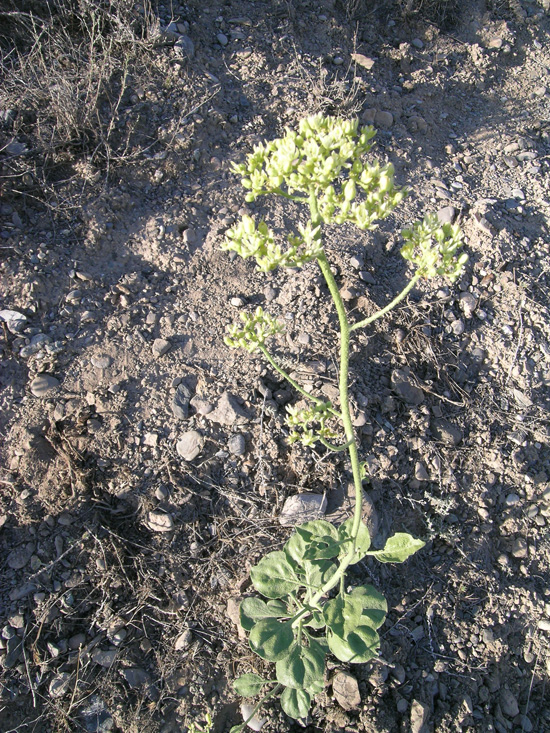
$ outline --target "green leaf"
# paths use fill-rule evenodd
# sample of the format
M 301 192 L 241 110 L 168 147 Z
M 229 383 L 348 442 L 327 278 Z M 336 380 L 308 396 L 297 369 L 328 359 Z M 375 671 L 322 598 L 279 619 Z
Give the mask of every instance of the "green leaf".
M 366 625 L 370 626 L 374 629 L 378 629 L 384 622 L 387 612 L 387 602 L 384 596 L 371 585 L 365 585 L 354 588 L 351 594 L 352 597 L 357 599 L 362 603 L 361 625 Z
M 373 551 L 366 553 L 375 557 L 381 562 L 386 563 L 392 562 L 401 563 L 425 545 L 423 541 L 413 538 L 409 533 L 397 533 L 388 539 L 383 550 Z
M 240 623 L 243 629 L 250 631 L 256 622 L 264 618 L 278 618 L 290 615 L 286 606 L 283 602 L 276 600 L 272 600 L 267 603 L 260 599 L 252 597 L 247 597 L 241 603 L 239 609 Z
M 276 674 L 278 682 L 288 687 L 296 689 L 307 689 L 316 683 L 324 679 L 325 656 L 319 645 L 307 647 L 297 644 L 293 648 L 291 653 L 283 660 L 276 663 Z
M 243 697 L 253 697 L 259 694 L 261 690 L 267 681 L 258 675 L 253 673 L 247 673 L 237 678 L 233 683 L 233 687 L 236 693 Z
M 329 559 L 337 556 L 339 551 L 338 542 L 338 532 L 332 523 L 322 520 L 314 520 L 298 526 L 295 532 L 284 546 L 284 550 L 288 557 L 300 565 L 304 559 Z
M 294 633 L 290 622 L 281 622 L 275 619 L 267 618 L 257 622 L 252 629 L 249 636 L 249 645 L 254 652 L 264 659 L 274 662 L 284 659 L 291 652 L 294 642 Z
M 300 587 L 301 583 L 283 551 L 278 551 L 270 553 L 260 560 L 258 564 L 251 569 L 250 576 L 255 589 L 263 595 L 269 598 L 280 598 L 285 596 L 296 590 Z
M 337 566 L 332 562 L 328 560 L 314 560 L 316 561 L 303 560 L 302 570 L 305 576 L 305 582 L 311 589 L 316 590 L 320 588 L 333 576 L 337 569 Z
M 364 663 L 377 656 L 379 644 L 379 635 L 369 626 L 358 626 L 350 633 L 342 637 L 336 634 L 331 628 L 327 629 L 327 637 L 328 645 L 332 653 L 340 660 L 344 662 Z
M 243 727 L 242 723 L 241 725 L 234 726 L 230 729 L 229 733 L 241 733 L 243 728 Z
M 320 629 L 325 627 L 326 623 L 324 619 L 322 611 L 316 610 L 318 611 L 313 611 L 312 616 L 309 621 L 308 620 L 304 625 L 313 629 Z
M 290 717 L 294 719 L 304 718 L 308 715 L 311 703 L 311 697 L 309 693 L 304 690 L 285 688 L 281 695 L 280 701 L 283 711 Z
M 324 611 L 324 616 L 327 627 L 331 628 L 336 634 L 343 637 L 361 623 L 362 607 L 361 600 L 350 595 L 339 596 L 328 601 L 325 606 Z
M 365 524 L 361 521 L 355 545 L 356 551 L 354 557 L 350 564 L 355 564 L 365 557 L 370 546 L 371 540 L 369 530 Z M 340 540 L 343 544 L 340 553 L 341 559 L 349 552 L 350 546 L 353 522 L 353 517 L 351 517 L 340 526 L 338 531 Z

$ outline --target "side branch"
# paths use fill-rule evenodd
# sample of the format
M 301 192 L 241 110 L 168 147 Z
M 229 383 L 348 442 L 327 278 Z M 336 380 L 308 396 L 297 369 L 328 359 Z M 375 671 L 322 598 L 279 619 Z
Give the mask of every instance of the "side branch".
M 408 284 L 399 295 L 395 298 L 386 306 L 382 309 L 376 312 L 367 318 L 352 325 L 349 328 L 350 332 L 366 326 L 384 316 L 402 301 L 414 287 L 420 278 L 420 274 L 416 273 Z

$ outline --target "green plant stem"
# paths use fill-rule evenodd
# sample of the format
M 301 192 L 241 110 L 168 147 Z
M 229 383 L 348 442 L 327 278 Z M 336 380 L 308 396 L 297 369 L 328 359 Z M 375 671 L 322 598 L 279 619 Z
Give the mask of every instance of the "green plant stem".
M 421 277 L 421 275 L 417 272 L 405 288 L 386 306 L 365 319 L 354 324 L 349 327 L 350 332 L 366 326 L 387 314 L 389 312 L 403 300 L 413 288 Z
M 263 344 L 258 344 L 258 347 L 267 360 L 275 370 L 289 382 L 289 384 L 301 394 L 316 404 L 321 405 L 327 404 L 326 401 L 309 393 L 294 380 L 285 370 L 281 368 L 267 350 Z M 328 412 L 337 417 L 341 418 L 341 414 L 332 408 L 328 408 Z
M 255 715 L 263 703 L 267 700 L 275 695 L 283 688 L 283 684 L 277 684 L 272 690 L 263 697 L 261 699 L 255 706 L 252 711 L 249 717 L 245 720 L 240 728 L 240 730 L 246 727 L 249 722 Z
M 319 442 L 324 446 L 330 450 L 334 452 L 341 452 L 349 448 L 350 442 L 345 443 L 345 444 L 340 446 L 336 446 L 332 444 L 323 437 L 319 437 Z

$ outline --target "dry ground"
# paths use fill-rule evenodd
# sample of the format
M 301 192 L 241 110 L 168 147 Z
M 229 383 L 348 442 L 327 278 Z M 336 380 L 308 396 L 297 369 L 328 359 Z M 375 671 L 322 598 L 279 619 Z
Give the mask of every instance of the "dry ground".
M 116 13 L 93 1 L 0 5 L 2 64 L 0 115 L 0 307 L 25 319 L 3 317 L 0 452 L 0 727 L 2 731 L 188 731 L 210 711 L 220 733 L 241 720 L 231 682 L 239 673 L 262 669 L 227 614 L 228 602 L 248 592 L 248 567 L 289 535 L 277 521 L 286 497 L 302 492 L 332 493 L 347 482 L 347 465 L 339 457 L 286 444 L 283 408 L 296 398 L 264 363 L 223 346 L 224 329 L 241 311 L 262 304 L 288 325 L 275 350 L 301 381 L 329 397 L 334 391 L 338 342 L 326 290 L 313 267 L 265 276 L 219 249 L 225 231 L 243 209 L 243 195 L 229 163 L 241 160 L 257 140 L 275 137 L 309 113 L 356 115 L 379 128 L 375 156 L 395 163 L 398 182 L 412 189 L 402 208 L 373 234 L 337 229 L 327 232 L 327 250 L 356 314 L 368 314 L 390 300 L 407 282 L 398 230 L 431 209 L 461 222 L 471 260 L 457 285 L 425 287 L 357 342 L 352 361 L 352 397 L 379 525 L 375 543 L 401 529 L 427 540 L 426 548 L 401 567 L 361 564 L 356 580 L 372 580 L 387 596 L 391 610 L 382 634 L 381 661 L 349 668 L 359 683 L 361 706 L 345 711 L 335 698 L 331 680 L 341 665 L 333 664 L 304 729 L 285 718 L 275 702 L 268 705 L 266 731 L 544 732 L 550 728 L 548 697 L 550 614 L 549 246 L 550 58 L 548 8 L 535 2 L 410 4 L 406 7 L 326 0 L 194 2 L 153 7 L 121 2 Z M 253 205 L 281 229 L 291 228 L 300 213 L 277 201 Z M 198 456 L 186 462 L 175 446 L 192 429 L 203 437 Z M 238 409 L 208 412 L 229 391 Z M 354 52 L 372 59 L 371 69 L 351 59 Z M 396 385 L 395 369 L 406 373 L 406 388 Z

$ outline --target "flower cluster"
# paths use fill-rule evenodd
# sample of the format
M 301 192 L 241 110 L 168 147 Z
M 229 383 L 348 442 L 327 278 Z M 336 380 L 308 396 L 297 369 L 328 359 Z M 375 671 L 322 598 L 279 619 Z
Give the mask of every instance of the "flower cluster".
M 301 266 L 323 253 L 320 232 L 320 227 L 313 228 L 310 221 L 305 227 L 298 225 L 299 235 L 292 235 L 288 236 L 289 246 L 285 251 L 274 241 L 274 234 L 262 220 L 257 227 L 253 218 L 245 214 L 240 221 L 227 231 L 226 240 L 222 245 L 222 249 L 236 251 L 242 258 L 254 257 L 260 270 L 267 272 L 272 270 L 279 266 L 292 268 Z
M 463 243 L 463 235 L 458 225 L 441 224 L 436 214 L 426 215 L 423 221 L 417 223 L 410 229 L 403 230 L 402 235 L 406 241 L 401 250 L 402 256 L 416 267 L 418 275 L 427 279 L 438 275 L 447 277 L 453 282 L 459 277 L 468 259 L 467 254 L 463 253 L 457 257 L 457 253 Z
M 278 321 L 258 307 L 253 315 L 241 313 L 241 318 L 243 325 L 236 323 L 228 327 L 229 335 L 224 338 L 225 344 L 233 348 L 243 348 L 252 353 L 257 350 L 260 345 L 264 345 L 266 338 L 272 335 L 279 333 L 284 330 L 282 325 Z
M 317 403 L 312 406 L 304 408 L 297 406 L 288 406 L 287 409 L 288 414 L 286 420 L 287 425 L 292 429 L 289 439 L 290 444 L 299 441 L 306 446 L 312 446 L 321 438 L 329 440 L 339 437 L 325 423 L 330 416 L 331 404 L 327 402 L 325 403 Z M 311 426 L 315 424 L 315 430 Z

